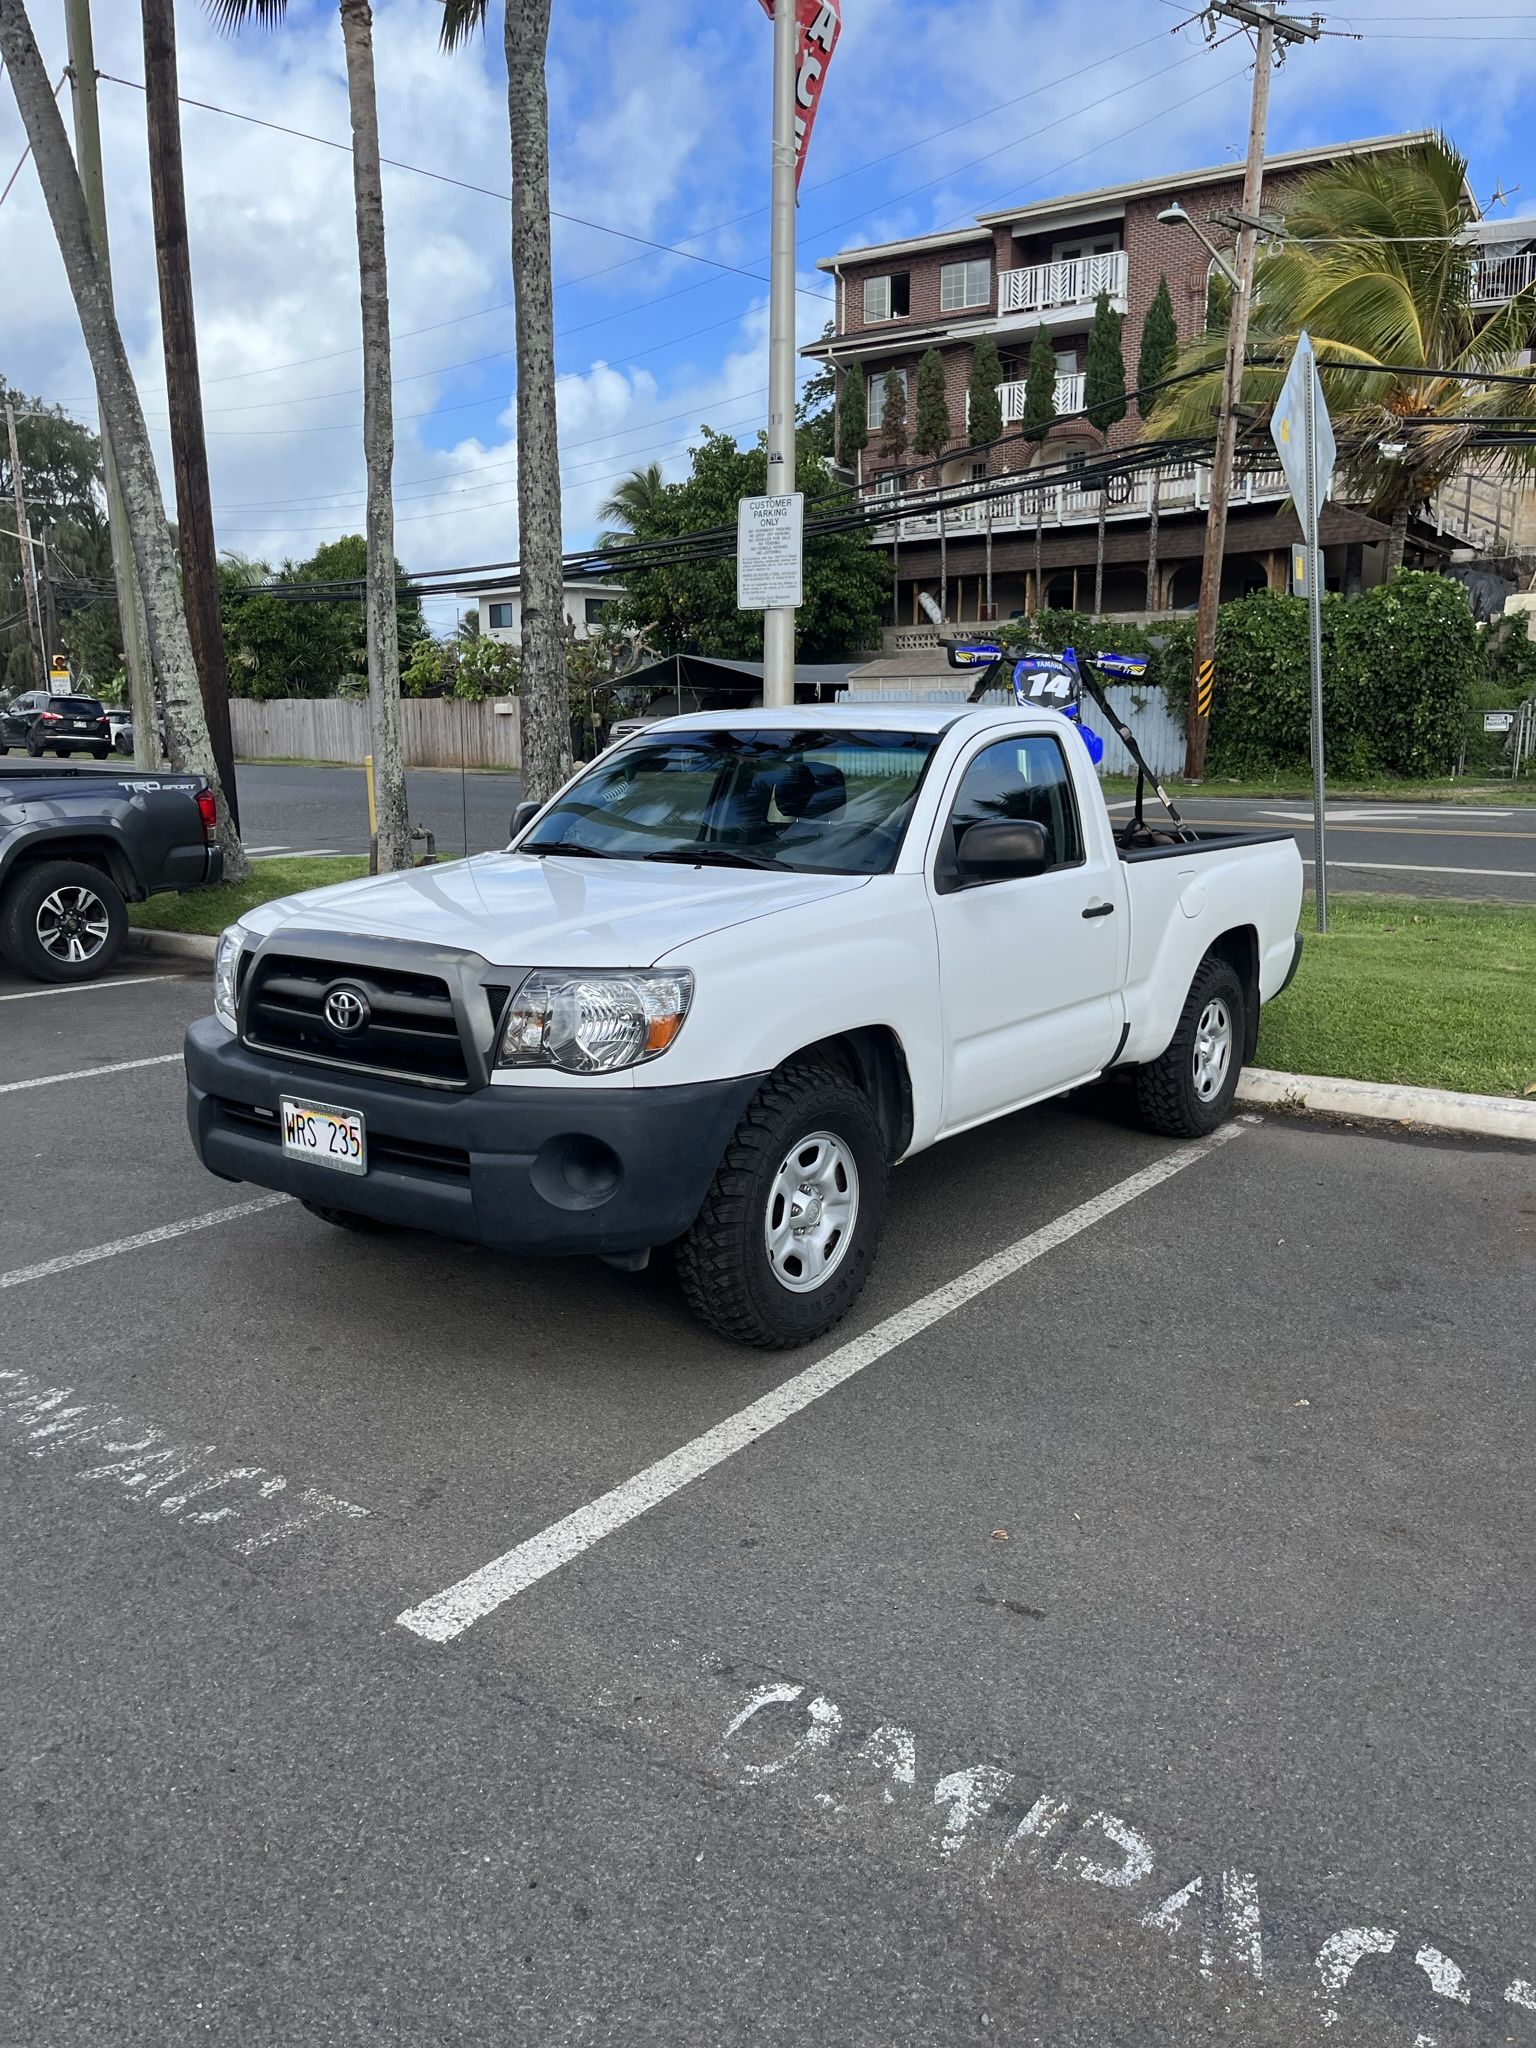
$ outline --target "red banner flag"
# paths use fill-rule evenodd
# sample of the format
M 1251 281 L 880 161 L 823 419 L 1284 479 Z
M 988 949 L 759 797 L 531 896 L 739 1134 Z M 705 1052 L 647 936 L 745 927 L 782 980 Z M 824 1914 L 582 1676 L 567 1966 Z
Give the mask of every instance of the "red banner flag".
M 799 38 L 796 92 L 796 182 L 798 187 L 819 104 L 821 88 L 841 31 L 841 0 L 795 0 Z M 760 0 L 766 14 L 773 20 L 775 0 Z

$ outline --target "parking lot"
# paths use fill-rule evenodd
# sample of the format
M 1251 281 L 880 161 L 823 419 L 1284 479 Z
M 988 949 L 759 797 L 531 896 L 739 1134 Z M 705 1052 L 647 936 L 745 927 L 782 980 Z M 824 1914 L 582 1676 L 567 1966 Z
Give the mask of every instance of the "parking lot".
M 1252 1117 L 1194 1148 L 1146 1136 L 1107 1090 L 1023 1114 L 928 1152 L 896 1174 L 880 1266 L 854 1320 L 806 1353 L 733 1351 L 689 1319 L 660 1261 L 642 1276 L 328 1227 L 291 1202 L 206 1176 L 183 1130 L 180 1033 L 208 1005 L 205 979 L 138 958 L 105 984 L 47 992 L 0 972 L 0 1541 L 7 1561 L 0 1656 L 5 1746 L 0 2041 L 20 2043 L 821 2043 L 1536 2044 L 1536 1547 L 1531 1504 L 1536 1185 L 1528 1150 Z

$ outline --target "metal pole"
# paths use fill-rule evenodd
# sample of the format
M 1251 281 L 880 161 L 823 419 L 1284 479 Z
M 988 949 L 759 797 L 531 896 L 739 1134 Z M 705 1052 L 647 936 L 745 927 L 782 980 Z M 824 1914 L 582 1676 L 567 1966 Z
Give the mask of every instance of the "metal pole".
M 769 496 L 790 495 L 795 491 L 795 333 L 794 329 L 796 240 L 796 70 L 798 25 L 796 0 L 777 0 L 774 12 L 769 377 L 769 415 L 767 457 L 767 491 Z M 794 703 L 795 611 L 791 606 L 764 611 L 764 705 L 788 706 Z
M 146 629 L 118 473 L 103 412 L 99 416 L 110 541 L 137 767 L 154 768 L 160 761 L 159 726 L 152 683 Z M 78 166 L 102 274 L 110 291 L 111 277 L 90 8 L 90 0 L 64 0 Z
M 18 444 L 14 407 L 8 398 L 5 407 L 14 501 L 19 539 L 23 583 L 29 633 L 36 654 L 38 686 L 45 689 L 49 687 L 49 670 L 39 606 L 36 572 Z
M 1314 793 L 1314 862 L 1316 925 L 1319 933 L 1326 934 L 1328 926 L 1326 851 L 1324 723 L 1321 631 L 1322 567 L 1317 469 L 1316 372 L 1312 351 L 1308 343 L 1304 393 L 1306 478 L 1307 482 L 1306 533 L 1312 716 L 1312 758 Z

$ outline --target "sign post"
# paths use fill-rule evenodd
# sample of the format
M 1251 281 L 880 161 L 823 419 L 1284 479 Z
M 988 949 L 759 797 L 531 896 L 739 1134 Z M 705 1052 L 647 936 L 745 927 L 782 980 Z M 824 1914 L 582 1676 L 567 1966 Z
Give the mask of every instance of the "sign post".
M 1319 536 L 1321 507 L 1328 497 L 1336 454 L 1336 441 L 1317 369 L 1314 350 L 1308 333 L 1302 333 L 1270 427 L 1303 529 L 1305 549 L 1305 586 L 1308 605 L 1312 711 L 1311 746 L 1313 772 L 1315 892 L 1317 931 L 1328 932 L 1325 770 L 1321 627 L 1322 567 Z

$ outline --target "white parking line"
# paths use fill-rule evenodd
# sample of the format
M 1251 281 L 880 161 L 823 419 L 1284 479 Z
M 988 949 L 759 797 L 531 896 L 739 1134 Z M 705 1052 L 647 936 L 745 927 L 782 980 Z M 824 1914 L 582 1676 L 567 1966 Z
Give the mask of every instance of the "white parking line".
M 179 1051 L 163 1055 L 153 1056 L 21 1081 L 0 1084 L 0 1093 L 33 1089 L 65 1082 L 77 1081 L 170 1063 L 181 1059 L 183 1055 Z
M 1330 856 L 1328 862 L 1329 869 L 1335 868 L 1373 872 L 1397 872 L 1434 875 L 1448 875 L 1493 878 L 1536 882 L 1536 871 L 1508 870 L 1496 870 L 1424 864 L 1420 865 L 1388 863 L 1373 861 L 1350 861 L 1336 860 Z M 1315 861 L 1304 857 L 1303 866 L 1316 866 Z
M 398 1624 L 432 1642 L 448 1642 L 498 1607 L 764 1436 L 899 1347 L 1044 1255 L 1206 1157 L 1259 1118 L 1245 1118 L 1229 1124 L 1204 1141 L 1168 1155 L 1023 1238 L 875 1326 L 656 1463 L 461 1580 L 396 1617 Z
M 0 1290 L 45 1278 L 121 1254 L 154 1246 L 180 1237 L 270 1209 L 292 1199 L 284 1194 L 273 1193 L 257 1199 L 234 1205 L 107 1243 L 0 1274 Z
M 0 996 L 0 1001 L 26 1000 L 44 996 L 81 993 L 181 979 L 175 975 L 160 973 L 138 977 L 126 977 L 89 982 L 37 988 Z
M 343 857 L 343 849 L 288 849 L 284 848 L 261 852 L 250 852 L 250 858 L 257 860 L 264 860 L 278 858 L 292 858 L 299 859 Z

